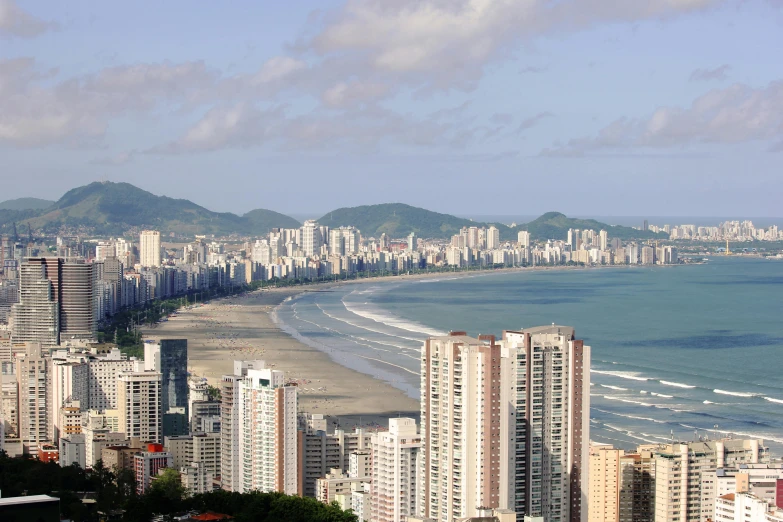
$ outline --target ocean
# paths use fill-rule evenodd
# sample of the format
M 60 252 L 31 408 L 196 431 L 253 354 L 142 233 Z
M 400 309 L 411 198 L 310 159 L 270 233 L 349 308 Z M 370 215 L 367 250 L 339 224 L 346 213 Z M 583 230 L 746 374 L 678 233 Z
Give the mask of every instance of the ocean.
M 505 329 L 516 329 L 554 323 L 575 327 L 576 335 L 592 347 L 591 382 L 591 440 L 631 449 L 637 444 L 729 436 L 765 438 L 774 456 L 783 456 L 783 261 L 714 256 L 703 265 L 503 272 L 488 272 L 466 277 L 439 276 L 428 280 L 389 279 L 360 285 L 353 284 L 301 294 L 278 306 L 275 316 L 282 329 L 306 343 L 329 353 L 336 362 L 384 380 L 418 399 L 419 393 L 419 355 L 423 338 L 462 329 L 471 334 L 500 334 Z

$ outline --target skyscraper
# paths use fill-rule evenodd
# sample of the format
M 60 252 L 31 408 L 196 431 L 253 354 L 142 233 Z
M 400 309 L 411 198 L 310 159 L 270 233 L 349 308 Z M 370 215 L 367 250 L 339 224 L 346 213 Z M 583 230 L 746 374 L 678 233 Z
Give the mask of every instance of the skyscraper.
M 66 260 L 61 265 L 60 288 L 60 336 L 63 341 L 75 338 L 80 339 L 87 339 L 94 337 L 96 326 L 93 293 L 94 286 L 93 265 L 80 260 Z
M 26 262 L 21 265 L 20 272 L 20 301 L 12 306 L 12 317 L 13 321 L 12 338 L 14 342 L 35 342 L 45 346 L 51 346 L 59 344 L 60 325 L 59 320 L 59 311 L 52 282 L 46 275 L 47 269 L 45 264 L 32 262 Z
M 509 508 L 532 517 L 541 517 L 550 522 L 587 520 L 587 502 L 589 457 L 590 347 L 576 339 L 573 327 L 553 325 L 503 333 L 503 346 L 508 363 L 503 366 L 503 419 L 510 421 L 505 428 L 511 441 L 502 469 L 507 468 L 514 481 L 508 484 Z
M 242 418 L 239 407 L 239 383 L 246 376 L 249 369 L 261 369 L 265 367 L 264 360 L 249 360 L 247 361 L 234 361 L 234 369 L 232 374 L 222 376 L 220 385 L 221 397 L 221 466 L 220 473 L 222 489 L 229 491 L 241 491 L 240 487 L 241 457 L 239 445 L 240 435 L 240 422 Z
M 389 431 L 375 433 L 372 440 L 371 520 L 378 522 L 403 522 L 408 517 L 416 514 L 417 490 L 417 458 L 422 445 L 422 438 L 417 432 L 416 421 L 411 418 L 391 418 L 389 422 Z
M 284 372 L 270 369 L 247 370 L 247 375 L 239 381 L 238 407 L 239 417 L 237 434 L 240 458 L 235 464 L 239 465 L 239 483 L 234 485 L 234 491 L 246 492 L 256 490 L 264 492 L 276 491 L 288 494 L 297 494 L 299 488 L 298 469 L 297 390 L 296 386 L 285 385 Z
M 486 242 L 486 248 L 491 250 L 492 249 L 497 249 L 500 245 L 500 239 L 499 230 L 494 226 L 490 226 L 487 231 Z
M 141 266 L 148 267 L 157 267 L 161 266 L 161 252 L 160 231 L 145 230 L 140 233 L 140 249 L 139 247 L 140 262 Z
M 19 434 L 25 453 L 36 453 L 40 444 L 44 442 L 51 442 L 53 438 L 53 429 L 52 409 L 50 401 L 52 381 L 51 374 L 51 359 L 45 356 L 40 343 L 25 343 L 22 351 L 17 351 L 15 364 L 16 368 L 16 380 L 18 385 L 17 406 L 17 412 L 19 425 Z
M 501 507 L 500 493 L 506 482 L 501 467 L 501 447 L 508 444 L 501 430 L 500 366 L 501 348 L 492 336 L 469 337 L 463 332 L 453 332 L 447 336 L 429 338 L 425 341 L 422 354 L 421 389 L 421 432 L 424 440 L 419 478 L 419 512 L 421 516 L 444 522 L 478 515 L 478 507 L 494 508 Z
M 301 229 L 302 242 L 301 247 L 304 255 L 308 257 L 319 254 L 322 242 L 321 233 L 318 223 L 313 220 L 306 220 Z
M 446 522 L 455 518 L 477 516 L 481 508 L 510 509 L 519 514 L 555 522 L 586 520 L 589 425 L 589 372 L 590 348 L 575 338 L 573 328 L 553 325 L 516 331 L 506 331 L 499 342 L 492 336 L 469 337 L 463 331 L 428 339 L 423 346 L 421 381 L 421 418 L 423 439 L 419 515 Z
M 187 367 L 188 362 L 187 339 L 162 339 L 155 343 L 145 343 L 145 370 L 158 372 L 162 375 L 161 390 L 161 409 L 163 417 L 163 436 L 173 436 L 187 434 L 189 425 Z

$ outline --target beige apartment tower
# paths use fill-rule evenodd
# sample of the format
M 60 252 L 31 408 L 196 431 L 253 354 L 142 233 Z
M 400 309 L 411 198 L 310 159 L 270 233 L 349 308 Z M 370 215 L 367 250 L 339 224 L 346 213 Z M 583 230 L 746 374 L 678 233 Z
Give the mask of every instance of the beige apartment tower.
M 117 379 L 117 407 L 119 419 L 119 432 L 124 433 L 126 438 L 137 438 L 145 442 L 162 443 L 161 379 L 161 374 L 156 372 L 131 371 L 120 373 Z
M 41 443 L 46 442 L 52 442 L 54 434 L 53 430 L 51 398 L 52 379 L 51 374 L 51 359 L 45 355 L 40 343 L 25 343 L 21 345 L 15 345 L 16 359 L 16 379 L 18 384 L 17 409 L 19 428 L 19 434 L 23 447 L 24 453 L 36 453 Z
M 489 335 L 472 338 L 463 332 L 427 339 L 422 350 L 421 395 L 421 433 L 424 441 L 419 476 L 419 516 L 445 522 L 460 518 L 475 517 L 489 509 L 510 509 L 519 516 L 540 517 L 551 522 L 587 520 L 587 494 L 589 423 L 589 372 L 590 348 L 575 338 L 573 328 L 553 325 L 516 331 L 505 331 L 501 342 Z

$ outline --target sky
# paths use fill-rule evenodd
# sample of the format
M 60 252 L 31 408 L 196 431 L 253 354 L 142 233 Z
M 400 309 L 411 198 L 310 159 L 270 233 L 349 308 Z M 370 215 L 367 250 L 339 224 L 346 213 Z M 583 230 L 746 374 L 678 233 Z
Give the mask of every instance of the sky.
M 287 213 L 315 215 L 341 207 L 397 201 L 457 215 L 534 215 L 553 210 L 571 215 L 628 216 L 783 216 L 783 0 L 319 0 L 200 2 L 187 1 L 125 2 L 0 0 L 0 200 L 22 197 L 58 198 L 69 189 L 95 181 L 126 181 L 158 195 L 189 199 L 212 210 L 242 213 L 260 207 Z

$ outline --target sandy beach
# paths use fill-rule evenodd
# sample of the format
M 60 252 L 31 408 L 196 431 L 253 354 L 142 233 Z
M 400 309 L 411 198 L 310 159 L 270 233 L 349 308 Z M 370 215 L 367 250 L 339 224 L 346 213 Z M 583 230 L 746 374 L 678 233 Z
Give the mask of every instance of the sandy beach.
M 325 290 L 328 284 L 309 287 L 266 289 L 236 297 L 217 300 L 180 311 L 166 322 L 144 331 L 144 339 L 167 338 L 184 338 L 188 340 L 189 372 L 194 375 L 205 377 L 210 384 L 217 385 L 222 375 L 232 373 L 233 360 L 250 359 L 261 359 L 266 361 L 268 367 L 284 371 L 288 380 L 298 382 L 300 391 L 299 402 L 300 411 L 325 414 L 342 426 L 371 425 L 376 423 L 386 427 L 388 417 L 411 416 L 418 418 L 419 403 L 391 385 L 342 366 L 331 359 L 328 354 L 299 342 L 278 328 L 270 315 L 275 307 L 290 296 L 307 291 Z
M 342 426 L 369 425 L 376 423 L 386 427 L 388 417 L 407 416 L 419 418 L 419 403 L 388 383 L 345 367 L 331 359 L 328 354 L 300 342 L 278 328 L 270 315 L 275 307 L 289 297 L 303 292 L 327 290 L 336 285 L 352 285 L 378 281 L 387 277 L 305 286 L 265 289 L 230 298 L 218 299 L 180 311 L 166 322 L 144 330 L 144 339 L 167 338 L 186 338 L 188 342 L 189 361 L 188 366 L 190 374 L 206 378 L 210 384 L 217 385 L 222 375 L 231 373 L 234 360 L 251 359 L 264 359 L 268 366 L 285 372 L 287 379 L 298 383 L 300 392 L 299 409 L 305 412 L 325 414 Z M 417 279 L 450 276 L 463 277 L 515 271 L 560 270 L 585 270 L 577 267 L 543 267 L 512 268 L 478 272 L 464 272 L 399 276 L 393 279 Z

